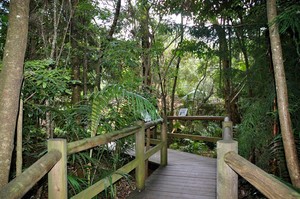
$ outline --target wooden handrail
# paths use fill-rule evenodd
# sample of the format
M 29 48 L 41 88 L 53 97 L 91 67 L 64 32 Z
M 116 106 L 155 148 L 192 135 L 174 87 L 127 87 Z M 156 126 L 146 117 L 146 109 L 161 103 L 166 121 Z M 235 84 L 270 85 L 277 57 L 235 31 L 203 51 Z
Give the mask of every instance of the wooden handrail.
M 68 150 L 68 155 L 86 150 L 101 145 L 106 144 L 108 143 L 124 137 L 126 137 L 133 134 L 137 132 L 141 127 L 137 125 L 129 127 L 120 130 L 114 131 L 114 132 L 101 135 L 76 141 L 70 143 L 69 142 L 67 146 Z
M 237 151 L 238 145 L 237 141 L 234 141 L 232 137 L 232 122 L 229 121 L 229 118 L 225 118 L 223 125 L 223 140 L 217 141 L 217 168 L 218 172 L 217 179 L 217 194 L 219 199 L 227 199 L 229 198 L 234 199 L 238 199 L 238 179 L 237 174 L 238 174 L 259 190 L 263 194 L 267 197 L 273 199 L 283 198 L 286 199 L 295 199 L 300 198 L 300 193 L 294 190 L 277 179 L 264 171 L 255 165 L 251 163 L 239 155 L 238 155 Z
M 67 146 L 68 150 L 68 155 L 96 147 L 96 146 L 106 144 L 115 140 L 129 136 L 137 132 L 141 127 L 142 126 L 136 125 L 134 126 L 129 127 L 119 130 L 109 133 L 89 138 L 87 138 L 69 143 L 68 144 Z M 145 129 L 152 127 L 160 123 L 162 123 L 163 119 L 159 119 L 157 120 L 145 123 Z
M 251 163 L 236 153 L 234 152 L 227 152 L 224 157 L 224 161 L 236 172 L 250 183 L 255 187 L 268 198 L 272 198 L 277 199 L 279 198 L 292 199 L 300 198 L 300 193 L 297 192 L 278 180 L 255 165 Z
M 9 183 L 0 189 L 0 198 L 7 198 L 11 199 L 18 198 L 22 198 L 42 177 L 61 159 L 62 155 L 59 151 L 55 150 L 52 150 L 47 153 L 28 168 L 21 174 Z
M 135 152 L 139 154 L 136 159 L 135 159 L 116 171 L 111 177 L 112 181 L 107 178 L 101 180 L 74 197 L 75 198 L 81 198 L 81 196 L 94 196 L 105 189 L 110 184 L 106 182 L 115 182 L 128 173 L 134 169 L 138 170 L 136 175 L 137 179 L 137 185 L 138 189 L 143 189 L 145 181 L 145 160 L 159 150 L 163 151 L 161 161 L 165 166 L 167 161 L 166 148 L 166 130 L 163 125 L 161 138 L 162 137 L 163 141 L 157 142 L 157 146 L 144 153 L 145 138 L 145 130 L 163 122 L 162 118 L 157 120 L 146 123 L 141 122 L 137 125 L 129 127 L 110 133 L 93 137 L 94 138 L 88 138 L 66 144 L 66 140 L 62 139 L 50 139 L 48 143 L 48 153 L 46 154 L 24 172 L 9 183 L 0 190 L 0 198 L 20 198 L 28 192 L 44 175 L 48 173 L 49 198 L 60 198 L 64 199 L 67 198 L 67 155 L 90 149 L 99 145 L 105 144 L 130 135 L 136 134 L 137 145 L 139 145 Z
M 218 121 L 222 121 L 226 118 L 223 116 L 168 116 L 167 119 L 170 120 L 203 120 Z
M 147 129 L 151 127 L 158 125 L 156 124 L 161 124 L 163 121 L 163 119 L 156 119 L 158 120 L 147 122 L 145 124 L 145 129 Z
M 210 142 L 216 142 L 222 139 L 221 137 L 209 137 L 196 135 L 188 134 L 184 134 L 172 133 L 168 133 L 168 137 L 183 138 L 185 138 L 193 140 L 205 141 Z

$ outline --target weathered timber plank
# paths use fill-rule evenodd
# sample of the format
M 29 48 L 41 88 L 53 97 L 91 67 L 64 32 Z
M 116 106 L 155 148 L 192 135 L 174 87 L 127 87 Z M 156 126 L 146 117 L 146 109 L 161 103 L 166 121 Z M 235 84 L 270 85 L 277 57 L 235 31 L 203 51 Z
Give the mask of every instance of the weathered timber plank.
M 191 184 L 196 185 L 194 184 L 202 185 L 202 184 L 206 186 L 207 185 L 213 186 L 216 184 L 216 180 L 215 179 L 197 178 L 191 178 L 179 176 L 165 176 L 159 175 L 161 176 L 155 175 L 158 177 L 154 177 L 153 175 L 152 179 L 155 178 L 158 180 L 156 181 L 160 181 L 164 183 L 169 183 L 176 182 L 177 184 L 180 183 L 187 184 Z M 153 182 L 152 183 L 150 178 L 149 180 L 152 184 Z M 155 181 L 154 179 L 153 181 Z
M 144 192 L 144 197 L 143 195 L 142 199 L 214 199 L 217 197 L 213 196 L 203 196 L 199 195 L 181 194 L 169 192 L 154 192 L 146 190 Z M 133 196 L 132 199 L 141 199 L 140 195 L 135 195 L 137 196 Z
M 152 173 L 150 177 L 146 180 L 145 190 L 139 193 L 135 192 L 128 198 L 141 199 L 203 199 L 209 199 L 216 198 L 216 159 L 211 158 L 203 157 L 196 155 L 168 149 L 168 165 L 165 167 L 161 167 Z M 159 154 L 156 154 L 149 159 L 153 162 L 159 163 L 160 159 Z
M 182 191 L 190 193 L 190 191 L 195 191 L 195 189 L 197 193 L 200 194 L 207 192 L 210 194 L 208 195 L 214 195 L 213 193 L 215 189 L 215 188 L 210 185 L 199 186 L 199 184 L 184 184 L 179 186 L 178 183 L 171 183 L 165 184 L 167 183 L 160 183 L 158 182 L 154 184 L 153 183 L 151 187 L 147 188 L 147 190 L 168 190 L 169 192 L 173 190 L 175 191 L 173 192 L 179 192 L 177 191 L 183 192 L 179 189 L 185 189 Z

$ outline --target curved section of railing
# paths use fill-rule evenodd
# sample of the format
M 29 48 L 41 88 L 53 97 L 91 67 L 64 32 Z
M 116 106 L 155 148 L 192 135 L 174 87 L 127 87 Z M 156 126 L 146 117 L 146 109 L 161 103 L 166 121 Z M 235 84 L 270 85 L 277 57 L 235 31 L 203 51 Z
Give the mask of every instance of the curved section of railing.
M 145 124 L 145 129 L 147 129 L 155 126 L 159 124 L 163 123 L 163 119 L 158 119 L 153 121 L 147 122 Z
M 196 135 L 189 134 L 175 133 L 168 133 L 168 137 L 173 138 L 185 138 L 193 140 L 210 142 L 214 142 L 214 143 L 222 139 L 221 137 L 211 137 Z M 169 116 L 166 118 L 170 121 L 171 120 L 180 120 L 193 121 L 197 120 L 210 121 L 222 121 L 226 118 L 223 116 Z
M 234 199 L 238 198 L 238 174 L 250 183 L 255 187 L 263 194 L 267 197 L 273 199 L 277 199 L 281 198 L 288 199 L 300 199 L 300 193 L 289 187 L 261 169 L 255 165 L 251 163 L 239 155 L 238 154 L 238 145 L 237 141 L 233 140 L 232 131 L 232 121 L 231 123 L 227 117 L 223 123 L 223 140 L 217 141 L 217 156 L 218 154 L 217 163 L 217 199 L 227 199 L 229 198 Z
M 281 198 L 288 199 L 293 199 L 300 198 L 300 193 L 297 192 L 278 180 L 272 176 L 248 161 L 236 153 L 232 151 L 227 153 L 226 153 L 224 157 L 224 161 L 237 173 L 250 183 L 255 187 L 268 198 L 272 198 L 277 199 Z

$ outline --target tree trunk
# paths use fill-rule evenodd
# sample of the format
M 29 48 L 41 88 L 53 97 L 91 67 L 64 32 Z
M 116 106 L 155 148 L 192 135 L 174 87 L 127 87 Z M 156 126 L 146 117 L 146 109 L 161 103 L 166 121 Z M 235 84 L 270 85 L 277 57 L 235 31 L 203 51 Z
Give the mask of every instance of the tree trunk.
M 101 91 L 101 83 L 102 79 L 103 67 L 102 62 L 104 54 L 109 43 L 113 38 L 113 34 L 115 33 L 120 14 L 121 6 L 121 0 L 118 0 L 116 6 L 115 11 L 114 18 L 109 31 L 106 37 L 106 40 L 101 42 L 100 44 L 100 48 L 99 55 L 98 65 L 95 70 L 96 76 L 95 84 L 99 91 L 100 89 Z
M 28 31 L 29 5 L 29 0 L 10 0 L 9 24 L 3 60 L 3 69 L 0 75 L 0 122 L 1 126 L 0 131 L 0 187 L 8 183 L 9 177 L 12 153 L 14 146 L 14 136 L 17 123 L 18 107 L 19 109 L 20 92 L 22 84 L 23 74 L 23 67 L 26 48 Z
M 223 88 L 225 103 L 225 108 L 227 113 L 230 117 L 231 120 L 233 120 L 233 118 L 231 116 L 230 100 L 231 90 L 230 73 L 231 67 L 230 69 L 230 64 L 228 52 L 228 46 L 226 38 L 226 34 L 224 28 L 220 25 L 218 24 L 216 27 L 217 35 L 218 33 L 219 43 L 219 52 L 221 68 L 223 73 Z
M 238 27 L 237 29 L 236 27 L 235 31 L 240 48 L 244 57 L 246 69 L 247 80 L 248 88 L 248 93 L 249 97 L 253 97 L 252 83 L 249 69 L 250 71 L 250 66 L 249 62 L 248 53 L 245 42 L 245 37 L 243 31 L 239 31 Z M 243 23 L 243 21 L 242 17 L 240 17 L 241 23 Z
M 226 34 L 224 26 L 224 24 L 220 24 L 216 21 L 214 22 L 219 41 L 219 54 L 220 59 L 221 69 L 223 73 L 223 88 L 225 103 L 225 109 L 231 120 L 236 124 L 240 122 L 240 117 L 238 113 L 237 106 L 236 104 L 237 98 L 236 99 L 232 101 L 232 96 L 234 96 L 232 89 L 231 80 L 231 69 L 229 52 L 228 43 L 226 38 Z M 224 18 L 223 21 L 225 21 Z
M 149 12 L 150 6 L 149 6 L 147 1 L 143 0 L 141 0 L 141 8 L 140 6 L 141 12 L 141 19 L 140 23 L 141 27 L 142 53 L 142 65 L 143 85 L 143 90 L 145 90 L 151 92 L 150 85 L 151 87 L 151 66 L 150 51 L 151 45 L 150 41 L 149 22 Z
M 83 95 L 85 102 L 87 102 L 88 96 L 87 97 L 88 91 L 88 56 L 86 52 L 84 54 L 83 72 L 82 76 L 83 82 Z
M 72 85 L 72 99 L 71 101 L 73 105 L 78 105 L 80 103 L 81 95 L 81 86 L 79 82 L 80 82 L 80 64 L 78 58 L 74 57 L 73 56 L 72 76 L 72 80 L 75 80 L 76 82 L 76 83 Z
M 22 168 L 23 160 L 22 155 L 23 147 L 22 143 L 23 137 L 22 138 L 23 130 L 23 101 L 24 100 L 20 99 L 19 111 L 18 115 L 17 126 L 17 130 L 16 147 L 16 176 L 19 176 L 22 172 Z
M 81 77 L 80 73 L 81 69 L 81 62 L 82 58 L 81 53 L 77 52 L 81 50 L 78 44 L 79 38 L 83 37 L 82 36 L 81 34 L 81 30 L 78 26 L 78 22 L 79 23 L 85 24 L 84 23 L 79 16 L 74 15 L 74 16 L 71 21 L 71 32 L 70 30 L 71 37 L 72 57 L 71 61 L 72 65 L 72 78 L 75 82 L 72 86 L 72 96 L 71 101 L 72 105 L 77 105 L 80 103 L 81 99 Z M 79 1 L 78 0 L 74 1 L 73 0 L 74 6 L 74 10 L 76 10 L 76 7 Z M 77 121 L 79 121 L 78 119 L 77 117 Z
M 179 55 L 177 61 L 175 72 L 174 81 L 172 90 L 171 99 L 171 106 L 170 115 L 173 116 L 174 116 L 175 97 L 175 95 L 177 84 L 178 77 L 180 64 L 181 60 L 181 55 Z M 183 41 L 184 32 L 183 23 L 183 17 L 181 14 L 181 32 L 180 41 L 178 45 L 179 48 L 180 45 Z
M 300 188 L 300 172 L 299 161 L 297 155 L 294 137 L 290 116 L 288 108 L 288 94 L 285 74 L 283 60 L 281 44 L 279 33 L 278 26 L 275 21 L 274 21 L 277 15 L 276 6 L 276 0 L 267 0 L 267 11 L 269 27 L 269 33 L 271 45 L 272 58 L 274 69 L 276 89 L 278 109 L 279 115 L 280 125 L 283 142 L 285 155 L 288 169 L 289 173 L 292 183 L 295 187 Z

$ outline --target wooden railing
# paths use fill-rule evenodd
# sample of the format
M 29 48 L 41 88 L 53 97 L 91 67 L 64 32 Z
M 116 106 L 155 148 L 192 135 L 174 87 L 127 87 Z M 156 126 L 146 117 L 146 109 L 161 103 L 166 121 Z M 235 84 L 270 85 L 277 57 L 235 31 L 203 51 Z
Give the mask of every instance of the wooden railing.
M 106 134 L 73 142 L 67 144 L 66 139 L 52 139 L 48 140 L 48 153 L 46 154 L 21 174 L 5 186 L 0 189 L 0 198 L 7 198 L 11 199 L 16 198 L 20 198 L 26 194 L 44 175 L 48 173 L 48 199 L 64 199 L 68 198 L 67 177 L 67 155 L 87 150 L 100 145 L 106 144 L 112 141 L 135 134 L 135 159 L 116 171 L 108 178 L 102 179 L 73 197 L 74 199 L 81 198 L 92 198 L 117 181 L 132 170 L 136 169 L 136 185 L 138 190 L 144 189 L 146 176 L 146 160 L 155 153 L 161 150 L 161 165 L 163 166 L 167 165 L 167 130 L 165 122 L 161 119 L 144 124 L 144 122 L 138 122 L 137 125 L 126 128 L 121 130 Z M 145 130 L 157 125 L 162 124 L 160 140 L 152 139 L 152 143 L 156 143 L 157 145 L 144 152 L 145 144 Z
M 198 120 L 207 121 L 223 121 L 225 117 L 223 116 L 169 116 L 167 117 L 168 121 L 177 120 L 194 121 Z M 212 142 L 216 142 L 222 139 L 221 137 L 211 137 L 196 135 L 188 134 L 172 133 L 168 133 L 168 137 L 171 138 L 187 138 L 193 140 L 203 141 Z
M 300 198 L 300 194 L 291 188 L 264 171 L 238 155 L 238 145 L 237 141 L 233 140 L 232 127 L 232 122 L 226 117 L 223 123 L 223 131 L 222 140 L 215 138 L 211 140 L 207 137 L 182 134 L 175 135 L 167 134 L 167 129 L 166 122 L 159 120 L 147 123 L 140 122 L 133 126 L 106 134 L 69 143 L 64 139 L 52 139 L 48 140 L 48 152 L 36 162 L 8 184 L 1 188 L 0 193 L 0 198 L 10 198 L 8 199 L 20 198 L 26 194 L 42 177 L 48 173 L 48 199 L 63 199 L 68 198 L 67 177 L 67 155 L 79 152 L 123 138 L 135 134 L 135 159 L 117 170 L 108 178 L 102 179 L 73 197 L 74 199 L 83 198 L 92 198 L 117 181 L 132 170 L 136 169 L 136 185 L 138 190 L 144 189 L 145 185 L 147 162 L 148 158 L 160 150 L 161 152 L 161 166 L 167 165 L 167 136 L 187 138 L 208 141 L 217 141 L 217 198 L 222 199 L 238 199 L 238 175 L 240 175 L 255 187 L 268 198 L 283 198 L 287 199 Z M 219 121 L 224 119 L 224 117 L 204 116 L 173 117 L 168 117 L 169 121 L 174 119 L 183 120 L 214 120 Z M 150 129 L 157 126 L 158 124 L 162 124 L 161 128 L 160 139 L 150 139 Z M 150 148 L 150 143 L 157 145 Z M 146 152 L 145 149 L 145 141 L 146 139 Z M 145 139 L 145 130 L 147 137 Z
M 300 198 L 300 193 L 294 190 L 258 167 L 245 159 L 238 154 L 238 141 L 233 140 L 232 127 L 232 122 L 229 121 L 229 118 L 225 118 L 223 125 L 223 140 L 217 142 L 217 199 L 238 199 L 238 174 L 259 190 L 263 194 L 268 198 L 275 199 L 293 199 Z

